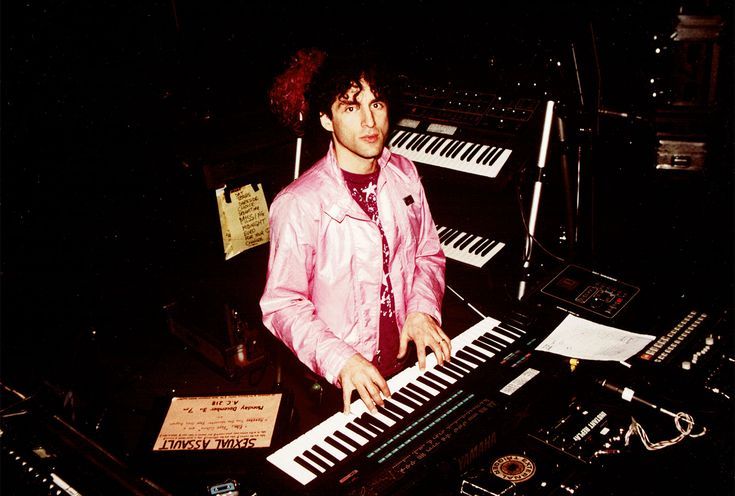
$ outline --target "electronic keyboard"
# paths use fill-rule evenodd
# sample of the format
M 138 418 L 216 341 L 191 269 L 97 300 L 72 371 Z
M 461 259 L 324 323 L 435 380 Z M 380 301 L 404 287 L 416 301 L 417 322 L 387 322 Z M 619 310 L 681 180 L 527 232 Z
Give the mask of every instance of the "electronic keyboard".
M 391 137 L 388 144 L 392 152 L 402 155 L 414 161 L 430 165 L 451 169 L 462 172 L 493 178 L 497 176 L 512 154 L 512 150 L 502 147 L 462 140 L 449 137 L 399 129 Z
M 477 267 L 483 267 L 485 263 L 496 255 L 505 245 L 505 243 L 494 240 L 477 235 L 464 232 L 457 229 L 444 226 L 437 226 L 440 242 L 446 257 Z
M 452 339 L 452 359 L 439 367 L 433 354 L 427 356 L 426 369 L 422 371 L 415 365 L 388 379 L 391 396 L 375 413 L 370 413 L 360 399 L 352 403 L 350 415 L 338 412 L 271 454 L 267 459 L 277 470 L 293 493 L 322 494 L 391 494 L 407 474 L 431 469 L 422 462 L 433 458 L 444 459 L 443 453 L 448 449 L 452 450 L 451 459 L 465 467 L 479 453 L 475 444 L 484 436 L 498 435 L 488 419 L 496 416 L 503 398 L 509 398 L 541 372 L 525 365 L 532 353 L 521 344 L 527 340 L 527 331 L 520 326 L 503 323 L 488 316 Z

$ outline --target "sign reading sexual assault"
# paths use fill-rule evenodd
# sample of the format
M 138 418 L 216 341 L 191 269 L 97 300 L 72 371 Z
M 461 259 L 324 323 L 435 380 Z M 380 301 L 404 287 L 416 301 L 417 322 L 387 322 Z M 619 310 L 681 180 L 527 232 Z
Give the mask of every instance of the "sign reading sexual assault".
M 270 446 L 281 401 L 281 394 L 236 395 L 203 397 L 172 397 L 168 411 L 153 448 L 154 451 L 195 450 L 220 450 L 262 448 Z

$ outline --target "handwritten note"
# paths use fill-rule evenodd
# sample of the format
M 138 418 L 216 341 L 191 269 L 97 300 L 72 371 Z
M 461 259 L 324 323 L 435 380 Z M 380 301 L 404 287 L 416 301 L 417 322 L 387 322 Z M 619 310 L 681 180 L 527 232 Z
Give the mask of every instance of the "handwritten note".
M 202 397 L 173 397 L 166 416 L 153 448 L 154 451 L 243 449 L 269 447 L 274 431 L 282 394 L 270 394 Z
M 538 345 L 536 349 L 574 358 L 593 360 L 611 360 L 622 361 L 626 360 L 638 352 L 653 340 L 655 336 L 639 334 L 600 324 L 572 315 L 568 315 L 547 338 Z
M 268 209 L 263 190 L 262 185 L 258 183 L 256 191 L 251 184 L 229 190 L 229 202 L 225 186 L 216 190 L 216 196 L 221 226 L 224 250 L 226 261 L 246 250 L 268 242 L 270 234 L 269 232 Z

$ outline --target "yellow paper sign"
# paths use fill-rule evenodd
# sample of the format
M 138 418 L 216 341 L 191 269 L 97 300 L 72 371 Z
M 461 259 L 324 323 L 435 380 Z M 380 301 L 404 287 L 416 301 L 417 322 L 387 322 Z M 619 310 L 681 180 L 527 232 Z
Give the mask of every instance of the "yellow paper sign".
M 248 249 L 268 242 L 270 237 L 268 217 L 268 209 L 263 190 L 262 185 L 258 183 L 256 191 L 251 184 L 229 190 L 228 196 L 225 186 L 216 190 L 216 197 L 220 219 L 225 259 L 228 260 Z

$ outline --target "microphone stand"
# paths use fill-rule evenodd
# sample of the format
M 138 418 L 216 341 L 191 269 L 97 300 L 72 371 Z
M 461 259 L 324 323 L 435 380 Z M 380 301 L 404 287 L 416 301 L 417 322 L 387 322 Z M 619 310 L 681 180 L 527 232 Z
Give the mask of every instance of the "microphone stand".
M 534 185 L 532 201 L 527 229 L 526 242 L 523 257 L 523 274 L 519 283 L 517 298 L 520 300 L 524 297 L 530 266 L 536 225 L 541 197 L 543 182 L 543 175 L 547 156 L 555 103 L 554 101 L 547 101 L 546 109 L 541 141 L 537 163 L 537 176 Z
M 571 149 L 568 140 L 566 130 L 566 119 L 558 114 L 556 118 L 557 128 L 557 133 L 561 149 L 561 164 L 562 184 L 564 192 L 565 211 L 564 234 L 565 247 L 569 255 L 573 254 L 576 246 L 579 240 L 578 225 L 580 213 L 580 193 L 579 189 L 581 172 L 579 159 L 576 162 L 576 172 L 574 180 L 572 180 L 570 161 L 570 153 Z
M 298 178 L 300 173 L 300 163 L 302 143 L 302 134 L 300 129 L 303 122 L 303 116 L 302 112 L 299 112 L 299 122 L 300 124 L 299 129 L 299 133 L 297 137 L 294 167 L 294 180 Z

